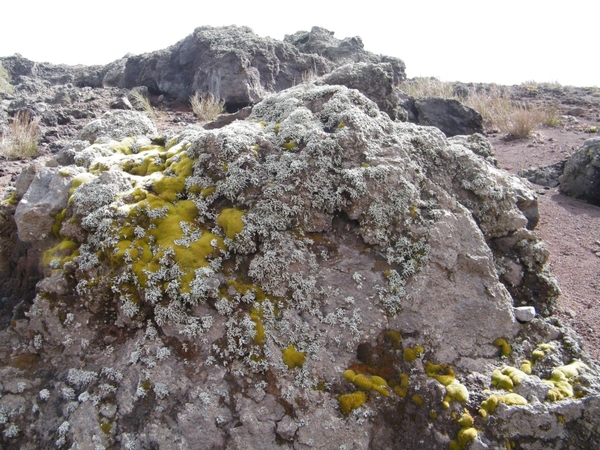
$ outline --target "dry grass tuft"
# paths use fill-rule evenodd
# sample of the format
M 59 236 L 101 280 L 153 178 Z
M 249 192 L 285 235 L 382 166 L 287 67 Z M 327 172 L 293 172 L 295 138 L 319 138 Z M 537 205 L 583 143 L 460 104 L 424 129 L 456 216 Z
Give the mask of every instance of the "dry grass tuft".
M 4 67 L 0 61 L 0 97 L 1 99 L 3 94 L 12 94 L 13 92 L 13 87 L 10 83 L 10 79 L 9 75 L 7 71 Z
M 135 106 L 141 109 L 147 113 L 150 118 L 157 119 L 158 115 L 156 111 L 152 105 L 147 95 L 139 91 L 133 90 L 129 93 L 135 104 Z
M 194 113 L 202 123 L 214 120 L 217 116 L 223 112 L 224 106 L 224 102 L 216 99 L 211 93 L 205 93 L 201 95 L 197 93 L 193 96 L 191 96 L 189 100 Z
M 405 81 L 398 87 L 414 98 L 433 97 L 439 97 L 449 99 L 456 99 L 479 112 L 482 116 L 485 126 L 489 128 L 496 128 L 507 134 L 511 138 L 523 138 L 529 136 L 533 130 L 543 125 L 556 126 L 561 122 L 556 108 L 539 106 L 531 107 L 513 100 L 501 86 L 493 85 L 484 90 L 469 90 L 467 95 L 459 97 L 456 93 L 453 83 L 441 81 L 435 78 L 417 78 Z M 529 84 L 532 89 L 537 89 L 540 84 Z
M 444 82 L 434 77 L 418 77 L 410 80 L 406 80 L 401 83 L 399 87 L 402 90 L 407 94 L 415 98 L 434 97 L 438 97 L 447 99 L 456 98 L 452 84 L 448 82 Z
M 6 134 L 0 139 L 0 156 L 7 159 L 24 159 L 31 158 L 37 155 L 39 138 L 38 127 L 40 121 L 40 117 L 30 118 L 30 113 L 26 111 L 18 112 L 10 125 Z

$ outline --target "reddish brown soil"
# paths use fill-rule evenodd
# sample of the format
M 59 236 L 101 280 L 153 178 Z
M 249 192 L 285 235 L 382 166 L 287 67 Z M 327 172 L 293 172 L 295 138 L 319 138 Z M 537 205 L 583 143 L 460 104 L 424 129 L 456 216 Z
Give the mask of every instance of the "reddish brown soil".
M 540 220 L 536 229 L 550 251 L 551 270 L 558 280 L 562 293 L 559 299 L 558 317 L 571 326 L 582 336 L 585 348 L 596 361 L 600 361 L 600 207 L 566 196 L 557 188 L 550 189 L 532 185 L 538 193 Z M 536 101 L 556 105 L 562 117 L 561 124 L 554 128 L 545 127 L 535 131 L 530 138 L 518 140 L 506 140 L 498 133 L 488 136 L 494 148 L 500 167 L 516 175 L 521 168 L 554 164 L 566 158 L 579 148 L 585 140 L 599 135 L 586 132 L 589 128 L 600 124 L 600 89 L 595 91 L 597 96 L 591 95 L 587 89 L 563 88 L 561 96 L 554 92 L 540 92 Z M 515 95 L 519 96 L 518 89 Z

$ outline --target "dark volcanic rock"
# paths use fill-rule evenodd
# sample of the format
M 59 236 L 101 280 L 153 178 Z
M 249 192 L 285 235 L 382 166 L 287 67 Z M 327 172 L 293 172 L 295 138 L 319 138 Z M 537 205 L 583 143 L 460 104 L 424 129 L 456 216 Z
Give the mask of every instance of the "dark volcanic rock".
M 585 141 L 581 148 L 574 153 L 565 165 L 563 174 L 559 179 L 561 189 L 564 193 L 573 197 L 579 198 L 593 204 L 600 205 L 600 138 L 594 138 Z
M 364 50 L 359 37 L 341 41 L 333 38 L 331 32 L 321 29 L 313 29 L 309 35 L 308 43 L 321 42 L 319 46 L 314 47 L 298 44 L 303 38 L 294 39 L 288 36 L 284 42 L 258 36 L 248 27 L 229 26 L 220 28 L 204 27 L 197 28 L 194 33 L 167 49 L 143 55 L 131 56 L 113 63 L 107 68 L 104 84 L 131 88 L 140 85 L 147 86 L 153 93 L 165 93 L 185 102 L 195 92 L 212 94 L 217 98 L 224 100 L 229 111 L 260 101 L 266 94 L 283 90 L 301 82 L 308 77 L 324 75 L 336 67 L 349 62 L 387 62 L 392 65 L 394 80 L 405 78 L 403 62 L 396 58 L 378 56 Z M 317 37 L 330 36 L 325 44 Z
M 457 135 L 463 135 L 477 133 L 483 133 L 483 120 L 481 116 L 478 112 L 454 99 L 448 99 L 429 97 L 415 100 L 415 107 L 418 114 L 417 119 L 417 123 L 423 125 L 435 126 L 441 130 L 449 137 Z

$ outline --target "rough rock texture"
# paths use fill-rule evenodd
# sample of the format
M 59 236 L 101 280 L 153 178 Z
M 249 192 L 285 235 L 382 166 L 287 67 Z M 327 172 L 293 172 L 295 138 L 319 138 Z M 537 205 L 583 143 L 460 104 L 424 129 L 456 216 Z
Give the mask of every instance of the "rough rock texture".
M 258 36 L 247 27 L 228 26 L 219 28 L 207 27 L 197 28 L 193 34 L 167 49 L 147 54 L 127 57 L 113 64 L 103 81 L 104 85 L 124 87 L 146 86 L 153 92 L 167 94 L 183 101 L 196 93 L 209 93 L 224 101 L 228 110 L 233 111 L 261 100 L 269 93 L 279 91 L 300 83 L 307 78 L 323 75 L 338 66 L 350 62 L 391 63 L 395 82 L 405 78 L 404 63 L 396 58 L 378 56 L 364 50 L 359 37 L 340 41 L 332 37 L 333 32 L 314 27 L 310 33 L 299 32 L 297 39 L 287 38 L 284 42 Z M 303 45 L 305 39 L 310 45 Z
M 565 165 L 567 161 L 567 159 L 551 165 L 539 167 L 532 167 L 525 169 L 519 171 L 519 176 L 525 178 L 532 183 L 543 186 L 551 187 L 555 187 L 559 186 L 559 177 L 563 174 Z
M 398 96 L 400 92 L 394 79 L 394 69 L 392 64 L 388 63 L 351 63 L 334 70 L 332 73 L 323 76 L 316 82 L 331 85 L 343 85 L 350 88 L 358 90 L 377 104 L 380 109 L 388 114 L 392 120 L 398 119 L 404 121 L 408 120 L 408 115 L 405 109 L 400 106 Z
M 580 149 L 571 156 L 565 165 L 563 174 L 559 178 L 561 191 L 568 195 L 585 200 L 596 205 L 600 205 L 600 138 L 587 139 Z
M 4 447 L 127 448 L 344 448 L 348 449 L 481 448 L 553 448 L 596 448 L 599 444 L 600 376 L 571 331 L 548 316 L 559 291 L 546 266 L 547 251 L 535 234 L 536 198 L 527 185 L 491 164 L 484 139 L 447 138 L 438 129 L 393 121 L 363 94 L 343 86 L 303 84 L 268 97 L 253 107 L 250 117 L 213 130 L 190 126 L 178 133 L 113 138 L 111 127 L 99 127 L 93 146 L 76 142 L 40 169 L 60 174 L 69 185 L 66 206 L 50 224 L 40 220 L 37 235 L 47 234 L 54 242 L 30 240 L 44 270 L 32 307 L 0 333 L 0 441 Z M 539 317 L 522 324 L 515 317 L 514 306 L 534 306 Z M 33 196 L 36 177 L 29 173 L 22 183 L 23 200 Z
M 482 117 L 478 112 L 454 99 L 447 99 L 432 97 L 428 97 L 414 100 L 414 106 L 417 112 L 417 123 L 423 125 L 429 125 L 437 127 L 449 137 L 459 135 L 465 135 L 483 132 L 483 121 Z

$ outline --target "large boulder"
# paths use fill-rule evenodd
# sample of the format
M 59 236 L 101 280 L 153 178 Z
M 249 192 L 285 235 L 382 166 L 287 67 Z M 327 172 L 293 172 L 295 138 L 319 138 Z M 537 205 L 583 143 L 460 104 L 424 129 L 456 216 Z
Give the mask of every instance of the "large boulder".
M 559 178 L 560 187 L 562 192 L 573 197 L 581 199 L 596 205 L 600 205 L 600 138 L 587 139 L 582 146 L 569 158 L 564 167 L 563 173 Z
M 392 121 L 374 102 L 347 86 L 303 84 L 273 95 L 256 105 L 249 117 L 210 131 L 194 126 L 156 141 L 143 136 L 97 142 L 74 155 L 75 164 L 59 168 L 59 173 L 78 173 L 69 183 L 65 212 L 54 221 L 58 237 L 44 249 L 44 275 L 28 314 L 0 333 L 3 429 L 0 442 L 42 448 L 50 441 L 57 447 L 192 448 L 374 448 L 505 448 L 506 444 L 528 448 L 593 448 L 599 441 L 600 376 L 569 329 L 545 317 L 555 298 L 555 283 L 545 264 L 543 244 L 530 229 L 536 197 L 524 183 L 491 164 L 482 137 L 448 139 L 436 128 Z M 542 314 L 520 324 L 513 309 L 524 302 Z M 518 291 L 535 278 L 537 298 L 512 296 L 508 284 Z
M 436 126 L 449 137 L 459 135 L 466 135 L 476 133 L 483 133 L 483 121 L 482 117 L 478 112 L 471 108 L 454 99 L 448 99 L 433 97 L 427 97 L 414 100 L 414 106 L 417 112 L 417 123 L 423 125 Z

